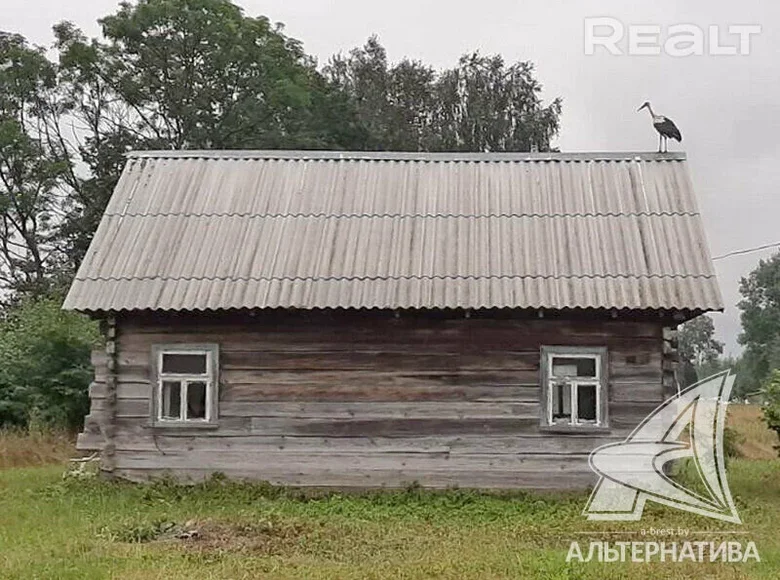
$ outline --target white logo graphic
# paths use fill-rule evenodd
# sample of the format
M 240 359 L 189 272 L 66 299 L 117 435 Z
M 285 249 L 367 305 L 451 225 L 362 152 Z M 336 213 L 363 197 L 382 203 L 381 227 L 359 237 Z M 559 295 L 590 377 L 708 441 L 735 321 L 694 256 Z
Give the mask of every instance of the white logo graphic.
M 732 523 L 741 524 L 726 479 L 723 445 L 723 437 L 727 406 L 735 376 L 724 371 L 691 386 L 657 408 L 622 442 L 603 445 L 592 452 L 589 459 L 591 468 L 601 477 L 594 490 L 584 511 L 589 520 L 637 521 L 641 518 L 645 503 L 649 499 L 672 507 Z M 702 490 L 690 490 L 669 478 L 664 471 L 664 465 L 671 460 L 689 458 L 693 461 L 700 478 Z
M 752 37 L 762 33 L 762 26 L 757 24 L 732 24 L 727 26 L 711 25 L 704 27 L 690 23 L 680 23 L 664 26 L 657 24 L 625 24 L 616 18 L 608 17 L 585 17 L 584 44 L 585 54 L 589 56 L 596 54 L 599 47 L 601 53 L 613 55 L 650 56 L 666 55 L 674 57 L 703 56 L 744 56 L 752 54 Z

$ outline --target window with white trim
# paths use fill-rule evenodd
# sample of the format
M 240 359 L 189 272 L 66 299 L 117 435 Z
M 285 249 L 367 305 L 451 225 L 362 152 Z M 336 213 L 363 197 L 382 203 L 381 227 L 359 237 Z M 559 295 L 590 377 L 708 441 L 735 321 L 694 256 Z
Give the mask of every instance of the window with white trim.
M 606 348 L 554 347 L 542 347 L 543 395 L 542 407 L 543 413 L 542 424 L 549 426 L 582 427 L 602 427 L 607 425 Z
M 217 415 L 218 385 L 218 345 L 156 345 L 152 352 L 155 377 L 155 388 L 153 404 L 153 422 L 158 425 L 208 425 L 216 423 Z

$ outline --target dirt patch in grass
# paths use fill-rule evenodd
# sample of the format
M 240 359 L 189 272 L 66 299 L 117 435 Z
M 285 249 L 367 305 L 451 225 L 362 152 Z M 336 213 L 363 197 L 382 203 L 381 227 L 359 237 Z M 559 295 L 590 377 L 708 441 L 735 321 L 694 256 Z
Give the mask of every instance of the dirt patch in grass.
M 310 532 L 308 528 L 301 523 L 266 520 L 256 522 L 232 523 L 207 520 L 196 524 L 195 528 L 198 532 L 197 537 L 185 538 L 178 540 L 184 545 L 192 549 L 210 551 L 246 552 L 265 555 L 279 555 L 288 554 L 300 547 Z
M 774 448 L 779 442 L 775 433 L 769 429 L 763 420 L 761 407 L 754 405 L 731 404 L 728 410 L 728 425 L 741 435 L 740 441 L 736 444 L 743 458 L 757 460 L 770 460 L 775 459 L 779 456 Z
M 75 441 L 75 435 L 64 431 L 27 431 L 19 429 L 0 429 L 0 469 L 19 467 L 30 467 L 54 464 L 64 464 L 72 457 L 76 456 Z
M 127 543 L 143 543 L 181 547 L 183 549 L 204 552 L 237 552 L 261 555 L 282 555 L 287 554 L 301 547 L 306 538 L 311 532 L 311 527 L 298 522 L 270 519 L 260 519 L 256 521 L 235 521 L 231 522 L 211 519 L 204 520 L 192 520 L 179 524 L 172 522 L 153 522 L 131 523 L 120 526 L 112 530 L 103 530 L 99 535 L 112 541 Z

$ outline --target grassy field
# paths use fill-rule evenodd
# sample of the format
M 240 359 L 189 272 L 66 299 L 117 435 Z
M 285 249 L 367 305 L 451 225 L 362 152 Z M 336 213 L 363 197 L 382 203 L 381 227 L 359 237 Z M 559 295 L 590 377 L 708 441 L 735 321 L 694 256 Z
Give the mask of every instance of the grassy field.
M 528 494 L 492 495 L 461 491 L 434 493 L 413 489 L 404 492 L 355 495 L 314 495 L 263 486 L 242 485 L 216 480 L 189 489 L 164 483 L 142 486 L 93 480 L 62 480 L 62 464 L 0 470 L 0 578 L 81 578 L 175 579 L 306 578 L 360 579 L 473 578 L 780 578 L 780 460 L 768 459 L 733 459 L 728 475 L 744 525 L 738 526 L 744 537 L 722 533 L 736 527 L 653 504 L 639 523 L 588 523 L 581 514 L 587 495 L 543 496 Z M 619 540 L 644 539 L 641 529 L 688 528 L 692 533 L 676 540 L 753 540 L 763 561 L 743 564 L 706 563 L 565 563 L 565 556 L 573 538 L 585 545 L 592 540 L 617 540 L 610 532 L 623 531 Z M 761 427 L 753 409 L 732 418 L 732 426 L 745 435 Z M 751 441 L 753 456 L 771 452 L 772 439 L 759 430 L 761 444 Z M 175 536 L 197 529 L 199 538 L 181 539 Z

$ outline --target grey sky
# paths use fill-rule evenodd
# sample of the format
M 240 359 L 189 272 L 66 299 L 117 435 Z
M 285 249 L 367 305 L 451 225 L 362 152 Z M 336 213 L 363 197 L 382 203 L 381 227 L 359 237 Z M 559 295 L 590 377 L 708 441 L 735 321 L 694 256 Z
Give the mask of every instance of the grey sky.
M 510 60 L 533 60 L 547 96 L 564 97 L 563 127 L 557 145 L 564 151 L 656 150 L 657 140 L 647 113 L 635 113 L 642 101 L 651 100 L 657 112 L 675 119 L 685 138 L 682 147 L 688 154 L 713 255 L 780 240 L 780 196 L 777 192 L 780 176 L 780 3 L 763 0 L 722 1 L 688 0 L 628 3 L 624 0 L 483 0 L 479 2 L 459 0 L 394 0 L 386 3 L 362 0 L 239 0 L 248 15 L 263 14 L 286 25 L 286 33 L 303 41 L 307 51 L 323 62 L 332 54 L 362 44 L 370 34 L 377 33 L 393 61 L 408 55 L 439 67 L 451 66 L 463 52 L 478 49 L 485 53 L 500 53 Z M 583 34 L 585 17 L 612 16 L 627 24 L 696 24 L 705 28 L 711 25 L 760 24 L 764 31 L 753 39 L 750 56 L 637 56 L 585 55 Z M 112 0 L 3 0 L 0 29 L 22 33 L 36 44 L 50 45 L 52 24 L 63 19 L 71 20 L 92 36 L 99 31 L 95 19 L 113 11 L 118 3 Z M 716 262 L 727 311 L 715 317 L 719 334 L 731 352 L 736 351 L 738 280 L 773 251 L 766 251 Z

